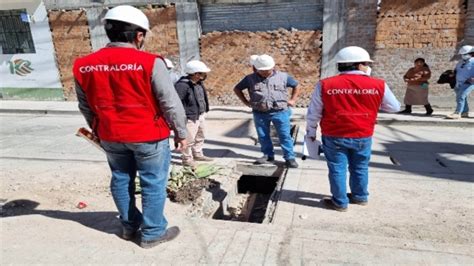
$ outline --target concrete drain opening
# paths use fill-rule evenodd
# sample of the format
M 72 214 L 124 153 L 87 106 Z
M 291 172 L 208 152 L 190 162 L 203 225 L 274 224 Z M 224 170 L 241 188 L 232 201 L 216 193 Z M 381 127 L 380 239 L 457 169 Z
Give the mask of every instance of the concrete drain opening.
M 254 165 L 237 165 L 237 168 L 242 175 L 237 181 L 236 186 L 233 192 L 228 194 L 224 203 L 218 211 L 213 215 L 212 219 L 256 223 L 270 223 L 275 208 L 277 195 L 283 178 L 281 178 L 285 172 L 284 167 L 275 165 L 256 166 Z
M 220 170 L 218 174 L 209 177 L 212 181 L 212 185 L 203 189 L 201 195 L 190 203 L 186 209 L 187 216 L 219 220 L 245 222 L 258 223 L 271 223 L 275 212 L 282 187 L 287 173 L 287 169 L 281 161 L 275 164 L 256 165 L 245 162 L 231 162 Z

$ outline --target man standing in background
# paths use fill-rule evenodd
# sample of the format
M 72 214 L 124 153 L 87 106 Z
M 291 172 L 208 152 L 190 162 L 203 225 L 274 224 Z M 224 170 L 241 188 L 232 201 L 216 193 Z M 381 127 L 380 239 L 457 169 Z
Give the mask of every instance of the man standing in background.
M 461 60 L 457 64 L 455 69 L 456 77 L 456 84 L 454 90 L 456 94 L 456 109 L 454 113 L 447 115 L 446 119 L 460 119 L 461 117 L 465 118 L 469 117 L 468 97 L 474 88 L 474 47 L 470 45 L 466 45 L 460 48 L 459 53 L 461 56 Z

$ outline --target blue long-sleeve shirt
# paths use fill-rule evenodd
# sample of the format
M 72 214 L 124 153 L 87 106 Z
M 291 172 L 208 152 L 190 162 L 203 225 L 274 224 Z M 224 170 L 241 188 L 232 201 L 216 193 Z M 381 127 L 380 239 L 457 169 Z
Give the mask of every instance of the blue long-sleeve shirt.
M 470 81 L 469 80 L 474 77 L 474 58 L 470 58 L 470 59 L 466 61 L 464 60 L 460 60 L 457 64 L 455 69 L 456 71 L 456 88 L 458 89 L 462 89 L 466 88 L 471 85 Z
M 321 91 L 321 86 L 320 82 L 318 82 L 313 92 L 309 106 L 307 112 L 306 121 L 307 125 L 306 126 L 307 136 L 315 137 L 318 125 L 321 120 L 323 111 L 323 105 Z M 400 109 L 400 103 L 397 99 L 386 83 L 385 84 L 385 89 L 383 98 L 380 109 L 387 112 L 398 112 Z M 365 72 L 356 70 L 357 71 L 351 71 L 343 72 L 343 74 L 363 75 L 367 75 Z

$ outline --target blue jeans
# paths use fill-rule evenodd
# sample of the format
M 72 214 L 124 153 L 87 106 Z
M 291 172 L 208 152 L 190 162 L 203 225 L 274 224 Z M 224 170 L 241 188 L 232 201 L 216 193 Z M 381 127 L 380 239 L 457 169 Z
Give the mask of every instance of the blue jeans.
M 469 94 L 474 90 L 474 85 L 458 88 L 455 88 L 456 98 L 456 113 L 467 113 L 469 112 L 468 99 Z
M 167 195 L 166 189 L 171 156 L 169 144 L 169 139 L 156 142 L 144 143 L 119 143 L 102 141 L 101 144 L 106 152 L 109 165 L 112 172 L 112 178 L 110 186 L 113 198 L 120 215 L 121 222 L 125 230 L 130 231 L 136 231 L 141 226 L 142 240 L 153 240 L 165 234 L 167 226 L 167 221 L 164 215 L 164 207 Z M 143 214 L 137 209 L 135 199 L 135 181 L 137 170 L 140 176 L 140 181 L 142 200 L 142 208 Z
M 291 111 L 290 109 L 277 112 L 269 112 L 267 113 L 254 111 L 253 113 L 254 121 L 259 141 L 261 146 L 261 150 L 265 156 L 274 156 L 274 148 L 273 144 L 271 140 L 270 131 L 270 123 L 273 123 L 277 132 L 283 152 L 285 160 L 295 159 L 295 154 L 293 150 L 293 140 L 290 133 L 291 127 L 290 121 Z
M 353 199 L 359 201 L 368 201 L 368 165 L 370 160 L 372 139 L 371 137 L 365 138 L 343 138 L 322 136 L 324 154 L 326 158 L 329 171 L 329 176 L 330 188 L 333 202 L 338 206 L 343 208 L 347 207 L 349 200 L 347 196 L 346 182 L 347 176 L 347 167 L 349 167 L 350 176 L 349 183 L 350 188 Z

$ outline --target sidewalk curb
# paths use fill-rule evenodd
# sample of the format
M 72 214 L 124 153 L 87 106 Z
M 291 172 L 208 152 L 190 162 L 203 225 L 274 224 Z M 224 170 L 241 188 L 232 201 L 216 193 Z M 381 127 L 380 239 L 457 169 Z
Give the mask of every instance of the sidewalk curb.
M 38 109 L 0 109 L 0 114 L 42 114 L 63 115 L 81 115 L 81 113 L 77 110 L 50 110 L 42 109 L 44 110 Z
M 384 117 L 378 117 L 376 123 L 376 124 L 385 126 L 396 125 L 419 126 L 427 126 L 450 127 L 455 127 L 474 128 L 474 123 L 461 120 L 449 120 L 441 118 L 438 120 L 424 120 L 402 119 L 396 119 Z M 26 109 L 0 108 L 0 114 L 26 114 L 49 115 L 81 115 L 80 110 L 48 109 Z M 218 113 L 212 114 L 212 109 L 210 114 L 206 117 L 206 120 L 213 121 L 244 120 L 243 121 L 253 120 L 251 113 L 246 113 L 239 116 L 232 115 L 228 116 L 220 116 Z M 291 122 L 299 123 L 303 123 L 307 120 L 305 115 L 295 113 L 291 119 Z

